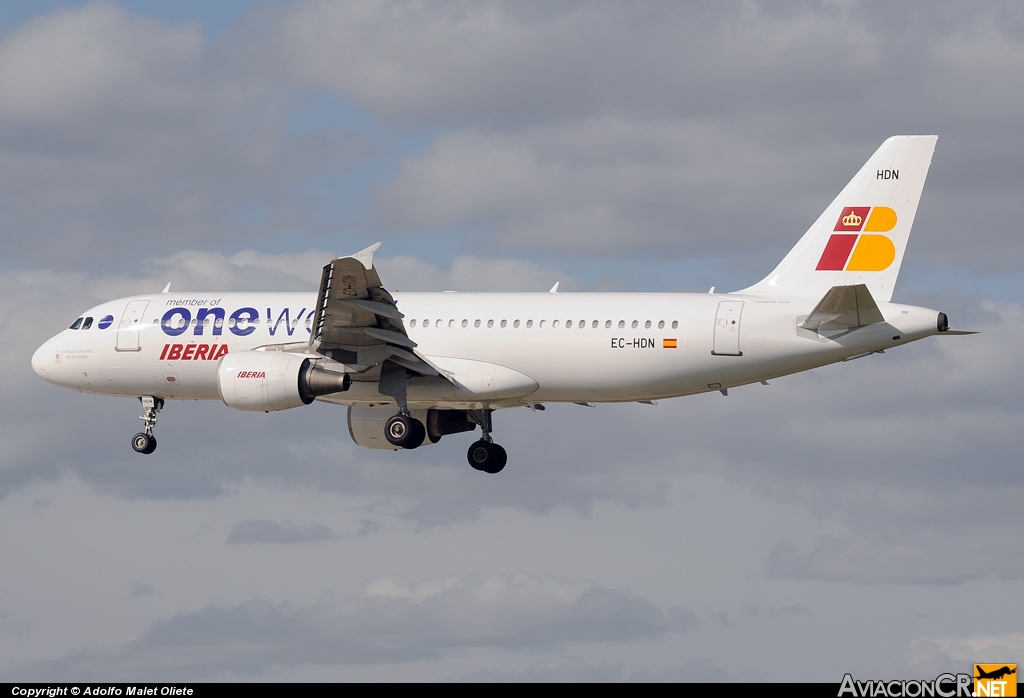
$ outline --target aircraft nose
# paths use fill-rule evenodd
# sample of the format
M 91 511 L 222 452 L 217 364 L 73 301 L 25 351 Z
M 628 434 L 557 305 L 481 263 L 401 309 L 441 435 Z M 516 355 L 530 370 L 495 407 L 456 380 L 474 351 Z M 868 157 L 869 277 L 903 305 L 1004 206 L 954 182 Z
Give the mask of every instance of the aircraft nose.
M 46 370 L 47 365 L 51 362 L 51 342 L 48 341 L 39 347 L 32 356 L 31 362 L 33 370 L 42 378 L 47 379 Z

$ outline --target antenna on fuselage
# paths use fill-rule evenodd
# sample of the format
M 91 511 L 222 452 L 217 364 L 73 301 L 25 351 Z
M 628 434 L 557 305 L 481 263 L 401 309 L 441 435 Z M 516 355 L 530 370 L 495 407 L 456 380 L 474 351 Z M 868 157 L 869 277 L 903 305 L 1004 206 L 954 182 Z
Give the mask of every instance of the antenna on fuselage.
M 171 282 L 168 282 L 164 288 L 161 293 L 166 294 L 170 293 L 171 286 Z

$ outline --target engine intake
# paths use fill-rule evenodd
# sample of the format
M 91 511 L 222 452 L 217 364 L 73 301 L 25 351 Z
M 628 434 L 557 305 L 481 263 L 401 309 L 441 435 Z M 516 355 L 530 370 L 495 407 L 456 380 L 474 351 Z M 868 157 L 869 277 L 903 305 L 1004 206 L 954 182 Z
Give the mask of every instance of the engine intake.
M 349 388 L 352 379 L 346 374 L 326 370 L 316 365 L 305 355 L 280 352 L 244 351 L 227 354 L 221 361 L 217 377 L 218 391 L 224 403 L 232 408 L 248 411 L 277 411 L 309 404 L 317 397 L 344 391 Z

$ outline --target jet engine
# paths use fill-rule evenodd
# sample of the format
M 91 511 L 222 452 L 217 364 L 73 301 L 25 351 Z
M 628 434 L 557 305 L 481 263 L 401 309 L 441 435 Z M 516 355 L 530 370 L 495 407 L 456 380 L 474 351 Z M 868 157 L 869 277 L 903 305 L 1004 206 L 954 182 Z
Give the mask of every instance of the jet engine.
M 350 406 L 348 412 L 348 424 L 351 437 L 357 445 L 369 448 L 395 450 L 399 450 L 386 439 L 384 429 L 386 422 L 398 412 L 395 406 L 373 407 Z M 439 410 L 435 409 L 421 410 L 414 409 L 409 411 L 413 418 L 421 422 L 426 427 L 426 437 L 421 445 L 437 443 L 443 435 L 471 431 L 476 428 L 476 424 L 470 420 L 466 412 L 459 410 Z
M 228 353 L 222 359 L 218 368 L 217 381 L 218 391 L 224 403 L 232 408 L 248 411 L 277 411 L 310 404 L 316 397 L 346 391 L 352 381 L 347 374 L 327 370 L 316 365 L 306 355 L 281 352 L 250 351 Z

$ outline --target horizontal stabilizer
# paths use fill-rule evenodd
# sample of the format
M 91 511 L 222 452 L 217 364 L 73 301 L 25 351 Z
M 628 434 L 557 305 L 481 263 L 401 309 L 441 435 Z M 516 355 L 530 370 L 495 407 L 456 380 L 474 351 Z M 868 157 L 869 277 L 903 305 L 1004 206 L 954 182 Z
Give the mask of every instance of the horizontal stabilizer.
M 814 308 L 811 313 L 799 326 L 809 330 L 832 330 L 851 329 L 885 321 L 868 288 L 864 283 L 847 286 L 835 286 L 830 289 Z

